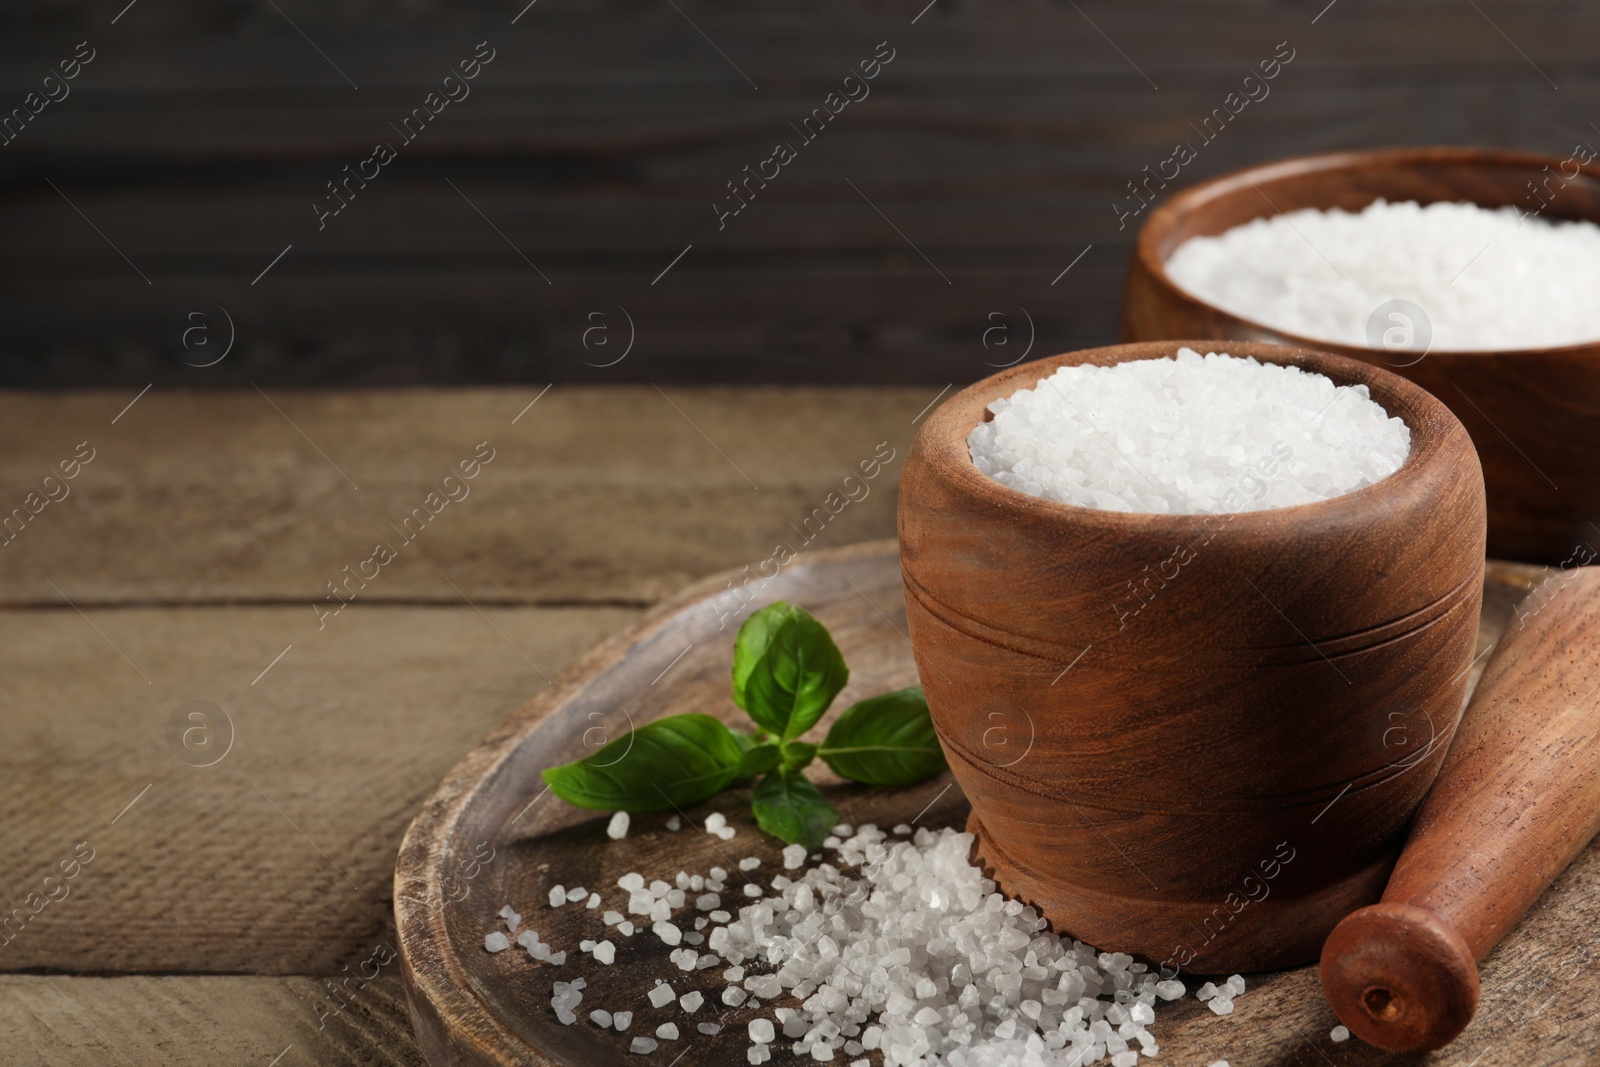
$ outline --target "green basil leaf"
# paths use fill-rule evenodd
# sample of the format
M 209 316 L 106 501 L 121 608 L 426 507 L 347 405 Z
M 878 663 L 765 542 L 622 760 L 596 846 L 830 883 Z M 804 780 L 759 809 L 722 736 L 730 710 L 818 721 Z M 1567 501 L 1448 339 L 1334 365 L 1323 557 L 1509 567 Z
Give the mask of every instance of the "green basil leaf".
M 695 804 L 727 788 L 737 777 L 744 753 L 735 733 L 714 717 L 702 714 L 684 714 L 660 719 L 622 735 L 585 759 L 541 772 L 553 793 L 574 806 L 593 809 L 635 811 L 666 810 Z
M 798 737 L 816 723 L 848 679 L 848 668 L 826 628 L 803 609 L 780 600 L 751 616 L 741 627 L 736 640 L 732 673 L 734 702 L 780 741 Z
M 819 847 L 838 822 L 838 814 L 814 784 L 798 771 L 780 769 L 762 779 L 753 793 L 752 809 L 762 830 L 790 844 L 800 844 L 811 850 Z
M 738 779 L 745 780 L 769 772 L 780 764 L 782 757 L 781 748 L 776 744 L 768 743 L 752 747 L 745 752 L 738 768 Z
M 782 746 L 782 762 L 785 767 L 796 770 L 807 766 L 814 760 L 818 746 L 813 743 L 801 741 L 787 741 Z
M 817 753 L 838 775 L 866 784 L 882 786 L 906 785 L 929 778 L 944 769 L 947 764 L 935 732 L 922 690 L 914 687 L 864 700 L 845 710 L 834 723 Z

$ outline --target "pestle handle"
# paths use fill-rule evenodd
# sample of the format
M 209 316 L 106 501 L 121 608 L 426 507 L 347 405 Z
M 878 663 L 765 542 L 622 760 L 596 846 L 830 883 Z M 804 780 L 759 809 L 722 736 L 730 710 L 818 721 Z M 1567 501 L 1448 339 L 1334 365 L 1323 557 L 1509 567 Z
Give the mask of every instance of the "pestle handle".
M 1467 1026 L 1479 1000 L 1477 964 L 1600 829 L 1600 566 L 1554 575 L 1524 602 L 1525 610 L 1510 625 L 1491 658 L 1436 781 L 1415 820 L 1380 903 L 1351 913 L 1328 936 L 1319 964 L 1324 990 L 1339 1019 L 1364 1041 L 1393 1052 L 1440 1049 Z

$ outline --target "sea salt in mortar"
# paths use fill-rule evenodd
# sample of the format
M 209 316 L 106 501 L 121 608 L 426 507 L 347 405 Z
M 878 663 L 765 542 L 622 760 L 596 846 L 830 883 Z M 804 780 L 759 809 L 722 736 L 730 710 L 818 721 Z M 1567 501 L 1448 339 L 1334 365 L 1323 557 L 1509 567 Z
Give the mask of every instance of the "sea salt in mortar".
M 1467 203 L 1390 203 L 1379 199 L 1358 213 L 1306 209 L 1256 219 L 1213 237 L 1195 237 L 1181 244 L 1166 261 L 1167 276 L 1183 290 L 1231 313 L 1302 337 L 1355 346 L 1370 346 L 1368 321 L 1389 300 L 1404 299 L 1424 310 L 1433 350 L 1523 349 L 1592 342 L 1600 336 L 1600 225 L 1524 217 L 1513 207 L 1490 209 Z
M 764 885 L 735 915 L 722 906 L 720 895 L 743 876 L 713 867 L 709 876 L 679 872 L 674 885 L 633 872 L 618 880 L 632 914 L 666 915 L 683 908 L 681 938 L 700 947 L 677 949 L 671 956 L 683 975 L 641 991 L 637 982 L 620 982 L 602 1003 L 581 1008 L 593 1025 L 627 1034 L 638 1011 L 642 1024 L 627 1047 L 643 1056 L 684 1037 L 691 1022 L 699 1034 L 716 1035 L 731 1015 L 740 1016 L 749 1065 L 775 1060 L 903 1067 L 1080 1067 L 1099 1062 L 1128 1067 L 1160 1052 L 1151 1030 L 1158 1004 L 1184 996 L 1184 982 L 1156 975 L 1124 953 L 1105 953 L 1050 933 L 1036 910 L 996 893 L 996 884 L 968 862 L 971 834 L 896 826 L 892 836 L 871 825 L 839 826 L 823 846 L 829 860 L 804 867 L 788 863 Z M 563 1024 L 576 1024 L 585 995 L 600 996 L 581 979 L 553 982 L 550 1007 Z M 1218 1016 L 1230 1013 L 1246 982 L 1236 974 L 1220 986 L 1207 982 L 1197 994 Z M 603 922 L 617 927 L 621 914 L 607 911 Z M 754 873 L 760 864 L 745 861 L 738 868 Z
M 1201 514 L 1262 510 L 1326 500 L 1372 484 L 1399 469 L 1410 452 L 1410 431 L 1402 419 L 1388 415 L 1363 386 L 1336 386 L 1327 376 L 1293 367 L 1183 348 L 1173 358 L 1063 367 L 1034 386 L 990 403 L 991 420 L 977 424 L 967 439 L 971 458 L 979 470 L 1004 485 L 1044 499 L 1090 508 L 1147 513 Z

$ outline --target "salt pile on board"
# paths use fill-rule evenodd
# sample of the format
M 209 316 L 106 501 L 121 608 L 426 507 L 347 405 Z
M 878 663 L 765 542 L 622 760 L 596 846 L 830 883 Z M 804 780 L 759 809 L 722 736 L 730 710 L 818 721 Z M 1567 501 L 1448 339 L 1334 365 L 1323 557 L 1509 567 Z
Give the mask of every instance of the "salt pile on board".
M 1373 484 L 1400 468 L 1410 451 L 1410 429 L 1371 399 L 1365 385 L 1337 386 L 1323 375 L 1288 366 L 1183 348 L 1173 358 L 1063 367 L 1036 385 L 989 404 L 993 419 L 977 424 L 967 439 L 972 460 L 981 472 L 1021 492 L 1068 504 L 1117 511 L 1194 514 L 1263 510 L 1325 500 Z
M 1386 301 L 1405 298 L 1422 308 L 1431 323 L 1432 349 L 1457 350 L 1546 347 L 1600 339 L 1600 227 L 1595 224 L 1524 217 L 1514 208 L 1489 209 L 1466 203 L 1389 203 L 1379 199 L 1358 213 L 1306 209 L 1256 219 L 1213 237 L 1194 237 L 1177 247 L 1165 265 L 1174 283 L 1212 304 L 1253 321 L 1305 337 L 1357 346 L 1369 346 L 1367 320 Z
M 756 1012 L 745 1024 L 750 1065 L 778 1058 L 867 1064 L 875 1051 L 886 1067 L 1081 1067 L 1107 1059 L 1113 1067 L 1131 1067 L 1160 1049 L 1149 1029 L 1158 1003 L 1183 997 L 1183 982 L 1159 977 L 1125 954 L 1099 953 L 1083 943 L 1057 938 L 1033 909 L 1004 898 L 968 859 L 972 837 L 952 830 L 916 830 L 911 840 L 895 840 L 873 825 L 839 826 L 823 847 L 834 856 L 801 870 L 804 856 L 737 913 L 696 910 L 692 900 L 677 898 L 710 951 L 676 989 L 665 980 L 589 1014 L 595 1025 L 625 1030 L 633 1015 L 615 1008 L 650 1006 L 653 1038 L 635 1037 L 629 1050 L 642 1055 L 677 1037 L 704 1000 L 698 989 L 680 996 L 682 984 L 696 981 L 725 1006 L 716 1017 Z M 636 914 L 667 901 L 667 884 L 633 872 L 618 880 Z M 574 1023 L 583 984 L 556 982 L 552 1005 L 562 1023 Z M 679 872 L 678 883 L 720 890 L 730 872 L 713 867 L 710 878 Z M 1243 991 L 1243 979 L 1235 975 L 1206 999 L 1230 1002 Z M 696 1023 L 702 1035 L 722 1030 L 721 1021 Z

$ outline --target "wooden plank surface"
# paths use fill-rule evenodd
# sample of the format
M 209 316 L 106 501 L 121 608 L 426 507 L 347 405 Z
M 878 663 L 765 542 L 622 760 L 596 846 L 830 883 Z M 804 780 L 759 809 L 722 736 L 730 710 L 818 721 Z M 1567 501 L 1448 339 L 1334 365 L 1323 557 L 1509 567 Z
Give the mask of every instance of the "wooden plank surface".
M 319 634 L 307 609 L 297 607 L 117 609 L 7 611 L 0 614 L 0 659 L 7 741 L 0 755 L 6 914 L 62 887 L 43 881 L 85 841 L 92 859 L 0 948 L 0 970 L 330 974 L 384 928 L 390 908 L 393 860 L 401 835 L 424 797 L 463 752 L 588 647 L 635 615 L 626 608 L 529 609 L 355 606 Z M 233 747 L 209 766 L 190 766 L 171 747 L 169 720 L 196 699 L 220 707 L 232 725 Z M 219 745 L 228 728 L 211 712 Z
M 337 608 L 327 583 L 344 583 L 382 541 L 398 555 L 364 586 L 340 584 L 338 596 L 364 602 L 478 604 L 649 603 L 705 574 L 766 559 L 779 539 L 820 546 L 891 535 L 899 468 L 918 416 L 940 389 L 760 391 L 558 387 L 517 391 L 185 394 L 153 390 L 119 417 L 136 392 L 0 396 L 0 516 L 43 489 L 41 479 L 86 441 L 95 458 L 0 549 L 0 586 L 6 603 L 50 606 L 153 603 L 291 602 L 315 631 L 314 602 Z M 495 457 L 453 491 L 443 480 L 484 441 Z M 434 493 L 461 492 L 416 532 L 405 520 Z M 881 460 L 878 477 L 861 481 L 861 462 Z M 827 502 L 833 492 L 857 497 L 840 506 Z
M 1398 143 L 1495 143 L 1564 155 L 1593 134 L 1587 108 L 1600 77 L 1591 45 L 1600 14 L 1579 0 L 1469 5 L 1453 0 L 1273 4 L 1254 0 L 1063 3 L 1057 0 L 781 3 L 540 3 L 512 24 L 523 5 L 481 0 L 365 4 L 141 2 L 115 20 L 100 2 L 27 0 L 0 13 L 0 82 L 13 106 L 83 39 L 98 51 L 63 102 L 49 105 L 0 154 L 0 384 L 262 385 L 586 381 L 944 383 L 962 375 L 994 313 L 1026 306 L 1056 348 L 1111 342 L 1129 239 L 1111 206 L 1159 162 L 1285 41 L 1295 60 L 1186 167 L 1177 185 L 1290 153 Z M 497 51 L 465 100 L 451 105 L 324 229 L 310 207 L 483 39 Z M 711 207 L 883 40 L 897 53 L 862 102 L 854 104 L 723 229 Z M 239 343 L 225 362 L 200 372 L 179 362 L 166 335 L 168 316 L 196 303 L 228 307 Z M 649 343 L 619 366 L 598 369 L 580 343 L 588 311 L 625 305 Z M 658 286 L 649 283 L 688 245 L 694 248 Z M 1087 257 L 1057 285 L 1050 282 L 1088 245 Z M 290 244 L 294 248 L 256 285 L 250 283 Z
M 56 1067 L 153 1067 L 157 1065 L 252 1065 L 256 1067 L 355 1067 L 425 1067 L 411 1034 L 401 984 L 391 970 L 370 983 L 336 1015 L 324 978 L 145 976 L 110 978 L 64 976 L 0 975 L 0 1062 Z M 349 963 L 367 959 L 373 946 L 365 946 Z

